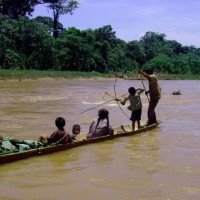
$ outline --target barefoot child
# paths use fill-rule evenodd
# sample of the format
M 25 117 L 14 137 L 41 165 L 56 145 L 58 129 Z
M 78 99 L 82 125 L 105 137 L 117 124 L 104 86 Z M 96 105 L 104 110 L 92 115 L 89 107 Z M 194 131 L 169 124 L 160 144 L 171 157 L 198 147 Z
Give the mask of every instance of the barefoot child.
M 125 104 L 128 99 L 130 102 L 130 104 L 127 109 L 131 111 L 132 111 L 130 119 L 132 122 L 132 131 L 136 130 L 135 129 L 135 123 L 137 120 L 138 130 L 140 127 L 140 123 L 142 111 L 142 104 L 141 100 L 140 95 L 144 90 L 145 89 L 135 89 L 134 87 L 130 87 L 128 90 L 128 91 L 130 95 L 121 100 L 122 99 L 116 99 L 118 102 L 119 100 L 122 105 L 126 105 Z

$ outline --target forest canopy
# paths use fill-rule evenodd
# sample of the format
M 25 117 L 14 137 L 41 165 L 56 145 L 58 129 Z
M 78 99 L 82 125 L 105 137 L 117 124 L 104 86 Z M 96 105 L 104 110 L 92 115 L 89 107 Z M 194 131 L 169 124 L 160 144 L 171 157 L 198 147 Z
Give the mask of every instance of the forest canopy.
M 127 42 L 116 37 L 116 34 L 111 25 L 107 25 L 94 29 L 80 30 L 74 27 L 64 28 L 58 20 L 56 24 L 56 33 L 55 30 L 55 19 L 48 17 L 37 17 L 33 19 L 26 16 L 17 15 L 17 18 L 4 14 L 0 14 L 0 69 L 17 69 L 21 70 L 25 69 L 44 70 L 77 71 L 90 72 L 88 71 L 107 72 L 124 72 L 148 68 L 157 69 L 161 72 L 164 72 L 176 74 L 180 73 L 195 74 L 200 74 L 200 49 L 193 46 L 184 46 L 174 40 L 167 40 L 165 33 L 146 32 L 144 36 L 137 40 Z M 0 13 L 2 13 L 2 6 L 0 3 Z M 79 5 L 75 4 L 71 11 Z M 37 0 L 31 2 L 39 2 Z M 29 13 L 31 13 L 31 7 Z

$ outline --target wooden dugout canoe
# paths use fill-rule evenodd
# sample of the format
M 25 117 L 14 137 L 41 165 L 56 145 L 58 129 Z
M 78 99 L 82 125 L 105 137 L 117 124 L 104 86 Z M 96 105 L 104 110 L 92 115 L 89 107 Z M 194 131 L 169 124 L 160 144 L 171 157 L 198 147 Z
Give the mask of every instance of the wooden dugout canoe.
M 157 127 L 161 122 L 160 120 L 158 123 L 153 124 L 149 126 L 144 126 L 143 128 L 133 131 L 131 131 L 130 126 L 125 126 L 124 128 L 128 130 L 126 132 L 122 131 L 121 127 L 114 127 L 115 132 L 114 135 L 110 135 L 97 138 L 95 138 L 87 140 L 83 139 L 84 140 L 79 141 L 69 144 L 59 144 L 54 146 L 42 147 L 35 149 L 28 150 L 24 151 L 11 153 L 3 155 L 0 155 L 0 164 L 3 164 L 16 161 L 35 156 L 37 156 L 49 154 L 60 151 L 62 151 L 76 147 L 92 143 L 103 142 L 101 141 L 109 140 L 120 137 L 129 136 L 137 134 L 151 130 Z

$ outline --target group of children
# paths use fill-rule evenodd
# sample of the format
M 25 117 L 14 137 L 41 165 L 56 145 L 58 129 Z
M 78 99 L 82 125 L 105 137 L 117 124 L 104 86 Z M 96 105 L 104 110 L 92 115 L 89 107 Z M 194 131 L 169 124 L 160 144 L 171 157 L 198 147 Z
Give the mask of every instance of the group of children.
M 57 130 L 50 135 L 46 136 L 44 135 L 40 136 L 38 141 L 44 144 L 46 143 L 50 144 L 54 143 L 53 144 L 59 143 L 60 144 L 67 143 L 71 143 L 76 140 L 77 140 L 77 136 L 80 133 L 81 129 L 80 125 L 77 124 L 73 125 L 71 134 L 65 130 L 64 125 L 65 127 L 65 119 L 61 117 L 57 117 L 59 118 L 56 118 L 55 123 Z M 99 137 L 107 135 L 111 135 L 114 134 L 114 130 L 112 128 L 109 123 L 109 114 L 108 110 L 104 109 L 102 109 L 98 111 L 98 119 L 93 121 L 90 126 L 89 131 L 89 132 L 86 137 L 86 139 L 90 139 L 92 138 Z
M 49 136 L 41 136 L 39 139 L 40 142 L 45 143 L 70 143 L 74 141 L 72 140 L 76 140 L 76 136 L 80 133 L 81 128 L 80 125 L 74 125 L 72 129 L 72 133 L 71 134 L 67 132 L 64 128 L 65 124 L 65 119 L 61 117 L 58 117 L 55 121 L 55 125 L 56 125 L 58 129 L 53 133 Z M 141 126 L 140 121 L 141 120 L 142 108 L 142 104 L 140 96 L 140 94 L 145 90 L 140 88 L 136 90 L 133 86 L 128 89 L 129 95 L 123 99 L 120 99 L 116 98 L 115 100 L 120 102 L 123 106 L 129 99 L 130 104 L 127 109 L 131 111 L 131 115 L 130 119 L 132 122 L 132 131 L 136 130 L 135 129 L 135 124 L 137 121 L 138 130 Z M 98 112 L 98 118 L 92 122 L 89 128 L 89 131 L 86 137 L 86 139 L 90 139 L 107 135 L 113 135 L 114 131 L 109 122 L 109 111 L 106 109 L 100 109 Z
M 71 143 L 76 140 L 77 135 L 80 133 L 81 129 L 80 125 L 77 124 L 73 125 L 71 134 L 65 130 L 64 125 L 65 127 L 65 118 L 59 117 L 55 119 L 55 123 L 57 130 L 48 136 L 44 135 L 40 136 L 37 142 L 40 146 L 45 146 L 53 144 L 58 144 Z M 124 106 L 129 99 L 130 104 L 127 109 L 131 111 L 130 119 L 132 122 L 132 131 L 136 130 L 135 129 L 135 123 L 137 122 L 138 129 L 141 128 L 140 119 L 141 121 L 142 108 L 142 104 L 140 95 L 145 90 L 140 88 L 136 90 L 133 86 L 128 89 L 129 95 L 122 99 L 116 98 L 115 100 L 120 102 Z M 148 70 L 144 71 L 137 71 L 146 77 L 149 81 L 149 91 L 145 91 L 147 95 L 149 92 L 150 98 L 148 112 L 148 121 L 147 126 L 157 122 L 156 121 L 155 108 L 160 98 L 160 90 L 157 78 L 154 74 L 152 70 Z M 88 134 L 87 133 L 86 139 L 90 139 L 107 135 L 113 135 L 114 131 L 109 122 L 109 111 L 105 109 L 100 109 L 98 112 L 98 118 L 91 123 Z M 10 140 L 14 143 L 19 144 L 19 140 Z M 4 138 L 0 135 L 0 148 L 1 146 L 1 142 Z M 26 145 L 27 141 L 23 140 L 23 144 Z
M 80 133 L 81 129 L 80 125 L 77 124 L 73 125 L 72 129 L 72 133 L 67 132 L 64 127 L 65 125 L 65 119 L 61 117 L 57 117 L 55 121 L 55 124 L 57 128 L 57 130 L 50 135 L 46 136 L 42 135 L 43 136 L 40 136 L 38 141 L 44 144 L 55 144 L 71 143 L 76 140 L 77 140 L 77 135 Z M 109 121 L 109 111 L 106 109 L 100 109 L 98 112 L 98 118 L 92 122 L 89 128 L 89 131 L 86 137 L 86 139 L 90 139 L 98 137 L 100 137 L 108 135 L 113 135 L 114 133 L 114 131 L 112 127 L 110 126 Z
M 81 126 L 77 124 L 73 125 L 71 133 L 64 128 L 65 126 L 65 120 L 63 117 L 59 117 L 55 119 L 55 124 L 57 128 L 58 129 L 51 134 L 49 135 L 41 135 L 37 141 L 33 140 L 21 140 L 15 139 L 9 138 L 11 139 L 4 139 L 1 135 L 0 138 L 0 154 L 5 153 L 9 151 L 15 152 L 16 151 L 21 151 L 26 150 L 52 145 L 61 144 L 72 143 L 76 141 L 77 141 L 77 137 L 80 133 L 81 129 Z M 98 119 L 93 121 L 90 126 L 89 131 L 89 132 L 86 137 L 86 139 L 90 139 L 107 135 L 112 135 L 114 134 L 114 130 L 112 128 L 109 123 L 109 114 L 108 110 L 104 109 L 102 109 L 98 111 Z
M 70 143 L 76 140 L 76 136 L 80 133 L 81 129 L 80 125 L 77 124 L 73 125 L 72 130 L 72 131 L 70 134 L 69 132 L 65 130 L 64 125 L 65 127 L 65 119 L 63 117 L 59 117 L 55 119 L 55 124 L 57 128 L 56 132 L 55 130 L 51 135 L 43 135 L 39 137 L 38 142 L 42 143 L 43 144 L 54 144 L 58 143 L 61 144 L 66 143 Z

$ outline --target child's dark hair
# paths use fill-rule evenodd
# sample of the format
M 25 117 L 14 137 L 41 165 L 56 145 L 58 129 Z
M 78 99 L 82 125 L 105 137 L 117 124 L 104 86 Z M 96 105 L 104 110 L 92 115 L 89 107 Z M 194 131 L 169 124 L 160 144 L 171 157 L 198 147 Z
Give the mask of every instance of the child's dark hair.
M 137 90 L 133 87 L 130 87 L 128 90 L 128 91 L 131 95 L 135 95 L 136 91 Z
M 58 117 L 57 119 L 56 117 L 55 124 L 56 125 L 58 129 L 63 129 L 63 128 L 65 125 L 65 119 L 62 117 Z
M 109 113 L 107 109 L 101 109 L 98 111 L 98 115 L 100 119 L 103 119 L 108 118 Z
M 74 132 L 75 129 L 81 129 L 80 125 L 76 124 L 74 124 L 72 128 L 72 132 Z
M 107 131 L 106 131 L 108 135 L 109 129 L 109 111 L 106 109 L 100 109 L 98 112 L 98 119 L 96 127 L 97 128 L 99 124 L 100 120 L 107 119 Z

